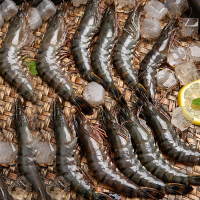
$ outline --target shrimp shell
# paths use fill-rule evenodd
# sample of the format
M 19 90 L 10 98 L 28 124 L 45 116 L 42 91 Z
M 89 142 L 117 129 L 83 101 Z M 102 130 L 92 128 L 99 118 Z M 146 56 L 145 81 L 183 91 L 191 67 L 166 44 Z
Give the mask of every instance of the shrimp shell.
M 152 135 L 147 132 L 140 124 L 133 114 L 132 114 L 128 108 L 122 105 L 121 104 L 121 108 L 119 108 L 119 117 L 122 122 L 126 121 L 125 126 L 128 130 L 130 134 L 137 153 L 140 161 L 145 168 L 155 176 L 165 182 L 173 183 L 186 184 L 196 185 L 200 185 L 200 176 L 198 175 L 188 175 L 176 169 L 162 157 Z
M 14 18 L 9 29 L 5 39 L 3 45 L 0 50 L 0 70 L 3 76 L 10 82 L 19 90 L 23 97 L 35 103 L 36 101 L 34 88 L 29 78 L 21 67 L 21 64 L 18 58 L 18 53 L 20 49 L 24 44 L 23 39 L 24 41 L 24 34 L 27 24 L 26 15 L 25 17 L 25 12 L 28 8 L 28 3 L 26 3 L 24 8 L 20 8 L 17 14 Z
M 158 193 L 158 191 L 154 189 L 148 188 L 139 188 L 122 174 L 118 171 L 117 171 L 115 167 L 106 153 L 106 147 L 104 146 L 105 142 L 101 135 L 93 130 L 92 129 L 86 120 L 80 112 L 77 112 L 77 121 L 76 128 L 79 139 L 81 146 L 86 154 L 86 157 L 88 162 L 89 168 L 93 171 L 94 175 L 98 181 L 112 188 L 116 192 L 125 196 L 132 197 L 137 197 L 154 198 L 159 199 L 163 197 L 163 193 Z
M 21 100 L 19 100 L 15 108 L 15 120 L 17 136 L 19 145 L 18 150 L 18 165 L 20 173 L 25 176 L 32 186 L 34 192 L 35 192 L 39 195 L 37 199 L 40 200 L 49 200 L 51 199 L 47 193 L 45 189 L 45 187 L 42 181 L 36 166 L 34 162 L 35 152 L 34 146 L 36 142 L 32 135 L 32 130 L 26 118 L 25 114 L 23 114 L 23 108 Z
M 131 137 L 127 130 L 119 124 L 118 124 L 116 120 L 111 114 L 107 108 L 103 105 L 102 117 L 103 119 L 104 126 L 110 142 L 111 144 L 111 148 L 114 155 L 115 161 L 116 164 L 120 171 L 132 181 L 136 184 L 140 186 L 146 187 L 150 187 L 160 191 L 164 193 L 179 194 L 186 194 L 192 191 L 193 189 L 191 186 L 173 183 L 169 184 L 167 184 L 158 179 L 145 169 L 140 162 L 137 157 L 137 155 L 134 151 L 131 141 Z

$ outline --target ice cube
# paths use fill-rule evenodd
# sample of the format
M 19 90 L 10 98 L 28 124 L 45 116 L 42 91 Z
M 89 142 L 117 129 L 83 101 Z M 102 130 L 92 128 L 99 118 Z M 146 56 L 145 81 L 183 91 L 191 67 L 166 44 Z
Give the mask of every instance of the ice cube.
M 13 146 L 15 145 L 9 142 L 5 142 L 1 140 L 0 141 L 0 164 L 12 164 L 17 155 L 17 150 L 15 146 Z
M 159 19 L 161 19 L 167 14 L 168 10 L 163 3 L 160 2 L 156 0 L 150 0 L 152 1 L 148 2 L 149 3 L 145 5 L 144 10 L 146 12 L 146 16 L 147 18 L 151 18 L 153 17 Z
M 31 8 L 30 13 L 30 18 L 29 25 L 30 29 L 34 30 L 40 27 L 41 27 L 42 23 L 42 19 L 38 9 L 36 8 Z
M 181 84 L 185 85 L 198 79 L 199 79 L 199 73 L 195 64 L 191 62 L 186 62 L 182 64 L 177 66 L 175 69 L 175 73 L 177 78 L 178 78 L 181 83 Z
M 115 5 L 118 11 L 128 11 L 132 10 L 135 6 L 136 4 L 135 0 L 115 0 Z
M 190 59 L 196 61 L 200 61 L 200 41 L 196 41 L 194 42 L 187 48 L 187 52 L 186 52 Z
M 192 126 L 192 122 L 191 122 L 186 118 L 185 117 L 183 113 L 182 112 L 182 107 L 177 107 L 179 108 L 174 109 L 172 116 L 171 123 L 182 131 L 187 129 L 188 127 Z
M 2 15 L 5 20 L 7 21 L 11 19 L 11 18 L 17 14 L 18 10 L 18 8 L 14 1 L 10 0 L 5 0 L 0 6 Z
M 86 3 L 88 1 L 86 0 L 72 0 L 72 1 L 74 5 L 74 6 L 78 7 L 82 4 Z
M 166 68 L 162 70 L 160 70 L 157 74 L 157 84 L 159 87 L 170 88 L 174 86 L 178 83 L 177 79 L 175 77 L 175 73 L 171 70 L 167 68 Z
M 4 24 L 4 20 L 2 14 L 0 12 L 0 26 L 1 28 Z
M 172 66 L 173 66 L 184 63 L 185 62 L 187 58 L 185 49 L 183 47 L 179 46 L 177 47 L 171 48 L 169 52 L 168 53 L 167 58 L 167 62 Z
M 51 164 L 54 158 L 55 158 L 56 152 L 52 145 L 48 142 L 45 142 L 39 141 L 36 146 L 37 152 L 37 154 L 35 158 L 38 163 L 41 164 Z
M 49 0 L 44 0 L 37 6 L 37 10 L 38 9 L 40 13 L 42 18 L 46 21 L 47 20 L 56 13 L 56 8 L 53 2 Z
M 189 8 L 188 1 L 186 0 L 165 0 L 164 5 L 165 3 L 165 5 L 168 9 L 171 16 L 179 17 L 177 16 L 179 16 L 185 11 Z
M 187 37 L 192 37 L 196 35 L 197 35 L 198 32 L 199 20 L 198 18 L 181 18 L 180 21 L 181 25 L 182 23 L 182 28 L 181 30 L 182 36 Z
M 152 18 L 148 19 L 149 18 L 145 18 L 141 23 L 141 26 L 140 31 L 141 35 L 143 38 L 154 39 L 158 37 L 160 35 L 161 31 L 161 23 L 156 19 Z
M 103 87 L 99 84 L 95 82 L 92 82 L 90 83 L 86 86 L 84 87 L 83 92 L 83 96 L 85 99 L 86 100 L 93 106 L 97 106 L 102 103 L 103 103 L 105 96 L 105 91 Z

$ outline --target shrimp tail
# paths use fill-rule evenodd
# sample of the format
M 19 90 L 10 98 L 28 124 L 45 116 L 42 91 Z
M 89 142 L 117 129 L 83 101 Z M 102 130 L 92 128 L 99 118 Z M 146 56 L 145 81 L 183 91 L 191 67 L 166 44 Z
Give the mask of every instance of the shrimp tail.
M 135 86 L 136 94 L 138 97 L 146 102 L 148 102 L 148 95 L 146 90 L 140 83 Z
M 185 185 L 176 183 L 168 183 L 166 188 L 166 192 L 171 194 L 175 194 L 179 193 L 181 195 L 187 194 L 191 192 L 192 190 L 193 192 L 193 187 L 189 185 Z
M 85 114 L 92 115 L 93 113 L 93 109 L 89 103 L 81 97 L 77 96 L 72 96 L 70 99 L 71 103 L 77 106 L 79 109 L 80 110 Z
M 111 197 L 109 193 L 106 193 L 108 194 L 94 192 L 92 198 L 92 199 L 97 200 L 118 200 L 112 196 L 111 194 Z
M 153 200 L 153 198 L 158 199 L 162 199 L 165 195 L 166 194 L 155 189 L 146 187 L 140 187 L 144 192 L 148 194 L 147 199 L 150 195 L 151 196 Z
M 124 104 L 124 105 L 128 105 L 127 104 L 125 100 L 122 96 L 120 92 L 115 85 L 111 85 L 109 88 L 109 90 L 115 99 L 120 102 Z
M 92 81 L 99 83 L 97 84 L 103 85 L 101 86 L 105 89 L 107 89 L 107 87 L 108 87 L 106 83 L 96 75 L 95 74 L 91 72 L 92 73 L 87 73 L 86 76 L 86 80 L 90 81 L 88 82 L 94 82 Z

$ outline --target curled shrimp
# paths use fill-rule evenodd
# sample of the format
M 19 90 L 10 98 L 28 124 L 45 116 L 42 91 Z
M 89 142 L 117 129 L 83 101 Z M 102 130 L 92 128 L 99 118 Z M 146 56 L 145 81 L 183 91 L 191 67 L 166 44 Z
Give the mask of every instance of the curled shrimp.
M 142 5 L 140 4 L 136 10 L 131 12 L 128 18 L 124 27 L 124 30 L 116 45 L 114 49 L 113 58 L 113 62 L 116 69 L 119 74 L 126 82 L 129 86 L 139 92 L 138 94 L 142 94 L 142 95 L 146 96 L 146 91 L 140 83 L 139 83 L 137 75 L 137 71 L 135 67 L 133 65 L 133 52 L 139 40 L 140 36 L 140 19 L 141 13 L 143 9 Z
M 97 76 L 93 73 L 91 71 L 90 47 L 90 45 L 93 37 L 98 30 L 99 27 L 101 23 L 101 17 L 99 11 L 99 4 L 101 0 L 89 0 L 86 7 L 85 13 L 75 34 L 72 43 L 72 50 L 75 61 L 76 67 L 78 68 L 79 72 L 82 76 L 84 78 L 89 82 L 93 82 L 92 81 L 96 82 L 100 84 L 106 89 L 106 84 Z
M 111 161 L 109 157 L 106 153 L 106 144 L 102 133 L 93 130 L 83 115 L 79 112 L 77 112 L 77 120 L 76 129 L 81 145 L 81 146 L 85 153 L 88 162 L 89 168 L 93 171 L 94 175 L 98 181 L 112 188 L 116 192 L 125 196 L 130 197 L 141 197 L 153 199 L 158 199 L 163 198 L 163 193 L 151 188 L 140 188 L 137 186 L 118 171 Z
M 34 103 L 36 102 L 36 98 L 34 88 L 29 78 L 25 73 L 23 69 L 21 69 L 21 64 L 18 58 L 18 53 L 20 49 L 24 44 L 24 40 L 25 32 L 27 25 L 26 15 L 28 8 L 28 3 L 25 3 L 25 7 L 21 7 L 16 15 L 13 20 L 6 36 L 2 47 L 0 50 L 0 70 L 3 76 L 17 88 L 25 99 L 32 101 Z
M 155 77 L 156 73 L 156 69 L 160 66 L 167 55 L 170 43 L 170 40 L 176 24 L 178 20 L 172 19 L 163 29 L 160 35 L 157 39 L 155 44 L 153 45 L 152 49 L 145 57 L 142 61 L 140 66 L 139 73 L 139 81 L 144 87 L 147 91 L 147 95 L 149 96 L 149 100 L 153 103 L 155 103 L 155 98 L 156 82 Z
M 42 181 L 36 166 L 34 162 L 35 153 L 35 149 L 34 144 L 35 146 L 36 141 L 32 134 L 32 130 L 23 111 L 23 108 L 21 100 L 19 100 L 15 108 L 15 119 L 16 129 L 19 147 L 18 148 L 18 165 L 20 173 L 25 176 L 28 181 L 32 186 L 34 192 L 38 195 L 37 199 L 40 200 L 50 200 L 50 198 L 45 189 L 45 187 Z
M 38 52 L 37 57 L 38 66 L 37 66 L 40 74 L 43 78 L 55 88 L 59 95 L 61 95 L 64 99 L 69 101 L 73 104 L 75 105 L 86 114 L 93 114 L 93 110 L 89 103 L 82 98 L 78 96 L 76 96 L 72 87 L 66 76 L 59 68 L 59 64 L 56 58 L 56 54 L 57 54 L 64 43 L 66 39 L 66 35 L 64 14 L 66 10 L 66 4 L 65 4 L 62 9 L 63 10 L 58 9 L 56 14 L 53 17 L 50 23 Z
M 100 193 L 96 192 L 93 187 L 90 186 L 85 178 L 84 178 L 82 173 L 78 170 L 78 166 L 76 164 L 75 158 L 75 154 L 77 143 L 77 137 L 74 136 L 68 124 L 65 119 L 64 115 L 62 114 L 60 101 L 57 99 L 55 104 L 54 105 L 54 111 L 53 120 L 56 134 L 57 148 L 56 165 L 59 172 L 69 183 L 72 190 L 84 197 L 85 199 L 90 200 L 103 200 L 110 199 L 107 195 Z
M 110 71 L 111 62 L 110 59 L 111 52 L 115 44 L 118 32 L 116 26 L 115 16 L 114 3 L 106 10 L 106 11 L 102 20 L 102 23 L 98 34 L 98 38 L 96 42 L 93 47 L 93 50 L 91 54 L 91 61 L 92 67 L 96 75 L 97 74 L 107 85 L 108 89 L 112 95 L 116 100 L 121 100 L 126 104 L 125 100 L 122 98 L 120 93 L 116 86 L 114 84 Z
M 103 109 L 102 113 L 103 123 L 108 137 L 111 144 L 111 148 L 114 156 L 115 162 L 120 171 L 132 181 L 136 184 L 143 187 L 150 187 L 155 189 L 164 193 L 177 194 L 187 194 L 193 190 L 192 186 L 180 184 L 174 183 L 169 183 L 167 184 L 160 180 L 154 176 L 144 168 L 138 159 L 131 142 L 131 137 L 127 130 L 123 126 L 121 129 L 121 125 L 117 123 L 116 119 L 112 116 L 108 109 L 103 104 Z
M 188 175 L 176 169 L 166 160 L 161 155 L 152 135 L 141 126 L 139 122 L 131 112 L 128 108 L 123 105 L 122 104 L 120 109 L 119 107 L 119 117 L 122 122 L 126 121 L 125 126 L 128 130 L 130 134 L 137 153 L 140 161 L 145 168 L 155 176 L 165 182 L 172 183 L 187 184 L 196 185 L 200 185 L 200 176 L 198 175 Z M 149 118 L 151 114 L 151 111 L 148 116 Z

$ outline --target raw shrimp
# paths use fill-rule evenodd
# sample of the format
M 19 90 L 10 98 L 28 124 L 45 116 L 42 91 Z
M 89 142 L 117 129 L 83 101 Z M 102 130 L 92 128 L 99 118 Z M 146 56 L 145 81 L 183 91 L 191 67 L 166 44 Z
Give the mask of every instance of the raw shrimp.
M 35 149 L 36 139 L 33 138 L 32 132 L 33 132 L 30 126 L 24 113 L 23 112 L 23 108 L 21 100 L 20 99 L 16 105 L 15 112 L 15 119 L 16 129 L 19 147 L 18 148 L 18 165 L 20 173 L 25 176 L 28 181 L 32 186 L 34 192 L 38 195 L 37 200 L 49 200 L 51 199 L 47 193 L 45 189 L 45 187 L 42 181 L 36 166 L 34 162 L 35 153 Z
M 81 146 L 85 153 L 88 162 L 89 168 L 93 171 L 94 175 L 98 181 L 112 188 L 116 192 L 125 196 L 132 197 L 139 197 L 152 198 L 159 199 L 163 197 L 163 193 L 151 188 L 140 188 L 133 183 L 117 170 L 106 153 L 105 141 L 102 135 L 98 132 L 92 129 L 89 123 L 81 113 L 77 111 L 77 120 L 76 129 Z
M 74 36 L 74 38 L 72 42 L 72 50 L 77 68 L 78 68 L 79 72 L 82 76 L 84 78 L 89 82 L 95 81 L 96 82 L 100 84 L 106 89 L 106 85 L 103 80 L 102 80 L 97 76 L 93 73 L 91 71 L 90 47 L 90 45 L 93 37 L 98 30 L 99 27 L 101 23 L 101 16 L 99 12 L 99 2 L 102 0 L 89 0 L 87 4 L 86 9 L 84 15 L 76 32 Z
M 56 14 L 53 17 L 50 23 L 42 43 L 40 47 L 37 55 L 38 69 L 41 76 L 55 88 L 58 93 L 59 94 L 66 100 L 68 100 L 73 104 L 77 106 L 80 109 L 86 114 L 93 114 L 93 110 L 91 106 L 82 98 L 75 95 L 72 87 L 66 76 L 59 68 L 59 64 L 56 58 L 57 54 L 64 43 L 66 39 L 66 34 L 65 25 L 64 14 L 66 10 L 66 3 L 64 7 L 63 5 L 63 10 L 58 9 Z
M 140 92 L 137 94 L 142 94 L 145 98 L 146 94 L 146 91 L 141 84 L 140 85 L 138 79 L 137 75 L 137 71 L 135 67 L 133 65 L 133 52 L 137 44 L 140 37 L 140 14 L 143 10 L 142 5 L 139 5 L 136 11 L 131 12 L 128 18 L 124 27 L 124 30 L 116 45 L 114 49 L 113 58 L 113 62 L 116 69 L 119 74 L 126 82 L 130 87 L 135 89 Z
M 119 124 L 118 124 L 116 120 L 111 114 L 109 110 L 103 105 L 103 109 L 102 113 L 103 123 L 108 137 L 111 144 L 111 148 L 114 156 L 115 162 L 120 171 L 132 181 L 139 186 L 150 187 L 163 192 L 163 193 L 180 194 L 186 194 L 192 191 L 193 189 L 191 186 L 174 183 L 169 183 L 167 184 L 158 179 L 145 169 L 142 165 L 138 159 L 136 153 L 135 155 L 134 150 L 131 141 L 131 137 L 127 130 Z
M 88 200 L 99 200 L 112 199 L 107 196 L 107 195 L 96 192 L 89 184 L 85 178 L 84 178 L 82 173 L 78 170 L 75 159 L 75 153 L 77 145 L 77 137 L 74 136 L 68 124 L 65 119 L 64 115 L 62 114 L 60 101 L 57 99 L 55 104 L 54 105 L 54 114 L 53 118 L 56 136 L 57 146 L 57 148 L 56 165 L 59 172 L 70 184 L 71 189 Z
M 168 51 L 172 34 L 174 31 L 175 25 L 176 27 L 177 20 L 173 19 L 163 28 L 163 29 L 159 37 L 158 38 L 150 51 L 145 57 L 141 63 L 139 71 L 139 81 L 144 87 L 147 91 L 147 95 L 149 96 L 149 100 L 153 103 L 155 103 L 155 96 L 156 82 L 155 78 L 156 70 L 162 63 L 165 58 L 166 58 Z
M 142 127 L 138 121 L 128 108 L 122 105 L 121 104 L 121 108 L 119 108 L 119 117 L 122 123 L 126 121 L 125 126 L 128 130 L 130 134 L 137 153 L 140 161 L 145 168 L 155 176 L 165 182 L 173 183 L 186 184 L 196 185 L 200 185 L 200 176 L 198 175 L 188 175 L 176 169 L 165 160 L 160 153 L 152 135 Z
M 112 4 L 109 9 L 105 12 L 100 29 L 98 34 L 98 38 L 96 42 L 93 47 L 93 50 L 91 55 L 91 59 L 92 67 L 95 73 L 96 74 L 106 83 L 108 88 L 110 92 L 116 100 L 120 100 L 120 99 L 126 104 L 125 100 L 122 98 L 120 98 L 121 94 L 117 88 L 114 84 L 110 71 L 111 62 L 110 59 L 111 52 L 115 44 L 118 32 L 116 26 L 115 15 L 114 4 Z
M 160 150 L 171 158 L 179 162 L 183 163 L 187 165 L 200 165 L 200 154 L 199 150 L 194 148 L 190 146 L 179 138 L 179 136 L 177 135 L 173 126 L 167 119 L 168 118 L 164 117 L 150 102 L 144 104 L 142 113 L 144 114 L 148 125 L 150 126 L 154 133 L 159 145 Z
M 13 20 L 6 36 L 2 47 L 0 50 L 0 70 L 3 76 L 17 88 L 20 92 L 24 98 L 33 102 L 34 104 L 36 101 L 36 97 L 35 93 L 34 88 L 29 78 L 21 67 L 21 64 L 18 58 L 18 54 L 20 49 L 24 44 L 24 40 L 25 32 L 27 26 L 26 13 L 28 9 L 28 3 L 25 3 L 25 7 L 20 8 L 17 15 L 15 16 Z

